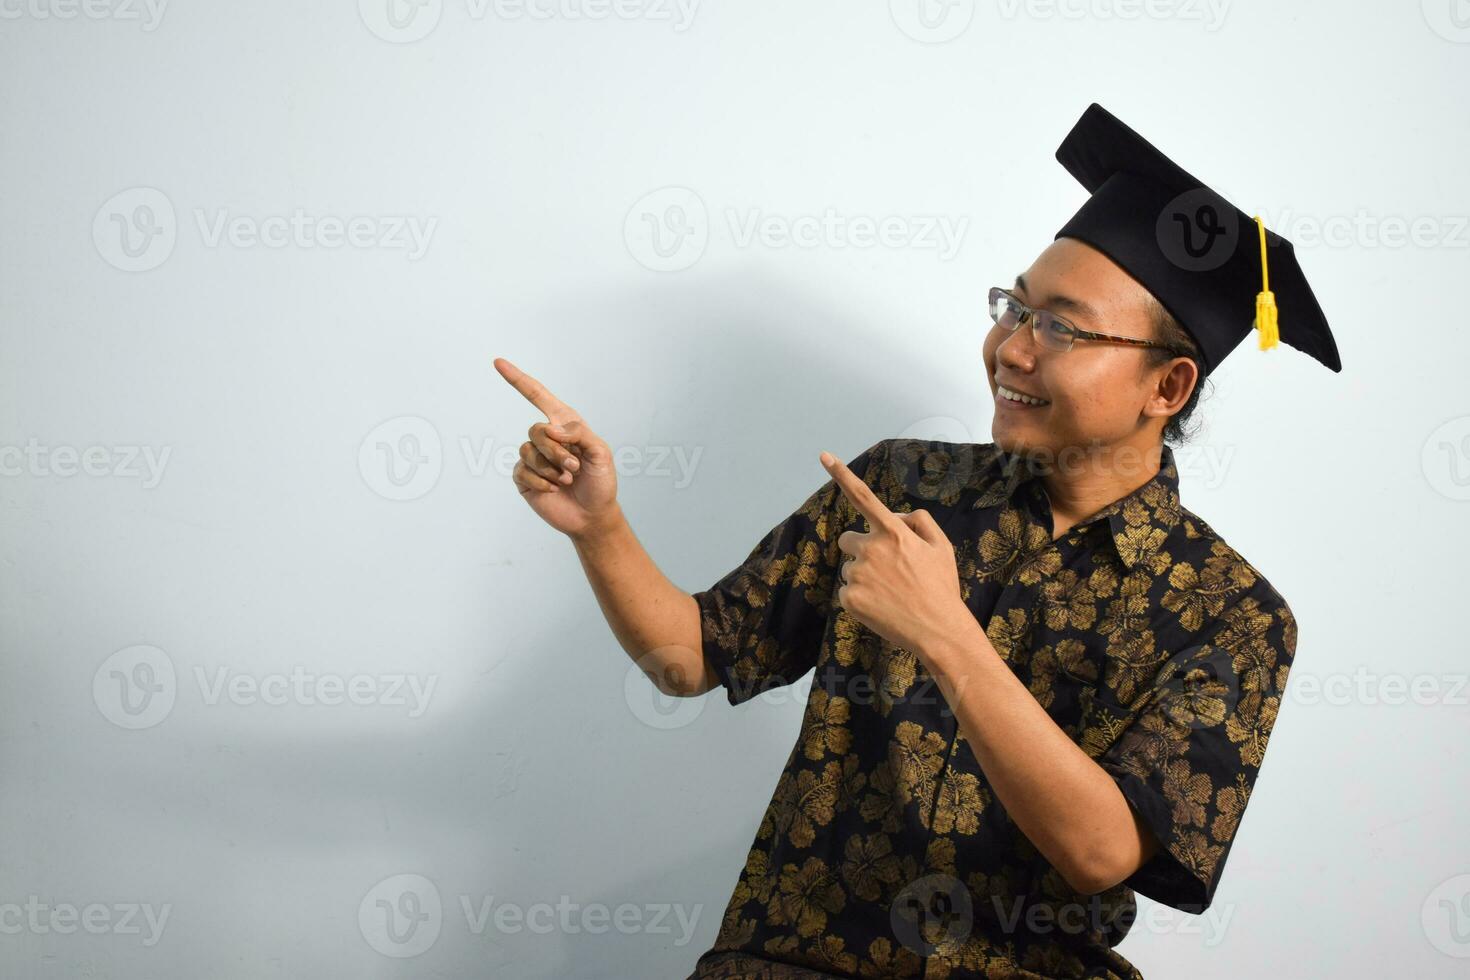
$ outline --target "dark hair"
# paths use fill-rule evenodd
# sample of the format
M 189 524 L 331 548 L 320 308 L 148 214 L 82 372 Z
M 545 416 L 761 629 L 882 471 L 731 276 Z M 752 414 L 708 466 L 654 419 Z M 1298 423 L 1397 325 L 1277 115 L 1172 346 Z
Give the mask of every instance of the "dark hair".
M 1167 344 L 1187 353 L 1183 355 L 1174 351 L 1158 348 L 1146 348 L 1145 368 L 1161 365 L 1178 356 L 1188 356 L 1193 360 L 1199 372 L 1199 377 L 1187 401 L 1167 422 L 1162 434 L 1166 443 L 1177 445 L 1196 433 L 1192 430 L 1186 430 L 1185 426 L 1191 418 L 1199 401 L 1206 378 L 1199 347 L 1169 311 L 1153 297 L 1149 295 L 1146 304 L 1154 329 L 1154 341 Z

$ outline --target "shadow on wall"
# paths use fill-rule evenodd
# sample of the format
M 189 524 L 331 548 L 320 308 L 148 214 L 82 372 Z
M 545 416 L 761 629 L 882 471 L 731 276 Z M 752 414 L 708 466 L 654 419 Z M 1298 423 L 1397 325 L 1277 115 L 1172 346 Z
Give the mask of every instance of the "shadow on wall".
M 696 721 L 663 731 L 639 719 L 624 691 L 631 664 L 614 639 L 573 562 L 560 582 L 528 581 L 514 552 L 494 535 L 463 542 L 497 569 L 507 608 L 530 612 L 510 625 L 482 606 L 465 608 L 463 630 L 483 643 L 483 673 L 440 677 L 443 706 L 418 720 L 303 735 L 281 726 L 190 727 L 190 717 L 175 717 L 152 753 L 116 752 L 111 766 L 94 766 L 123 813 L 140 808 L 168 814 L 181 848 L 218 867 L 216 908 L 201 910 L 191 929 L 239 932 L 239 907 L 270 887 L 271 867 L 306 861 L 334 877 L 301 904 L 305 938 L 260 937 L 332 948 L 357 976 L 475 975 L 684 977 L 710 944 L 799 724 L 800 704 L 727 706 L 722 688 L 706 695 Z M 903 435 L 954 438 L 905 428 L 937 414 L 981 416 L 970 441 L 990 438 L 980 333 L 953 337 L 953 350 L 914 345 L 914 326 L 824 302 L 800 284 L 743 276 L 656 281 L 618 297 L 563 295 L 526 318 L 524 329 L 563 337 L 567 358 L 551 364 L 515 361 L 578 410 L 609 444 L 702 450 L 686 487 L 641 473 L 619 476 L 620 498 L 641 540 L 670 579 L 695 592 L 741 562 L 761 536 L 828 478 L 815 457 L 824 448 L 848 459 L 880 439 Z M 489 361 L 517 338 L 497 336 L 483 353 L 494 429 L 522 433 L 540 414 L 497 376 Z M 524 919 L 516 931 L 497 926 L 497 908 L 571 903 L 571 930 L 555 911 L 548 933 Z M 437 893 L 438 931 L 425 949 L 412 957 L 373 953 L 373 930 L 401 953 L 400 941 L 434 906 Z M 974 359 L 975 388 L 936 391 L 936 366 L 959 357 Z M 643 432 L 614 432 L 606 421 L 627 400 L 648 420 Z M 508 520 L 538 522 L 506 479 Z M 620 931 L 610 913 L 627 904 L 639 907 L 633 932 Z M 601 933 L 581 924 L 585 908 L 606 908 Z M 373 609 L 361 610 L 356 641 L 372 635 Z M 632 318 L 641 325 L 634 336 L 604 325 Z M 423 650 L 421 663 L 431 672 L 435 651 Z M 341 875 L 344 860 L 360 873 Z

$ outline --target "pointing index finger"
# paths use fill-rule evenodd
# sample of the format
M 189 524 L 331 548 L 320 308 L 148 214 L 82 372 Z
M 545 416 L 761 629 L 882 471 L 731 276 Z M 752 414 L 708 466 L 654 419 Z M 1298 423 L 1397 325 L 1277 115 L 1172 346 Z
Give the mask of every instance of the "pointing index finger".
M 501 375 L 518 391 L 546 415 L 550 422 L 559 423 L 573 420 L 578 417 L 574 411 L 554 395 L 538 380 L 520 369 L 507 359 L 502 357 L 494 359 L 494 365 Z
M 874 530 L 893 530 L 900 519 L 880 501 L 868 485 L 848 468 L 846 464 L 828 452 L 823 452 L 818 458 L 842 491 L 859 513 L 867 519 Z

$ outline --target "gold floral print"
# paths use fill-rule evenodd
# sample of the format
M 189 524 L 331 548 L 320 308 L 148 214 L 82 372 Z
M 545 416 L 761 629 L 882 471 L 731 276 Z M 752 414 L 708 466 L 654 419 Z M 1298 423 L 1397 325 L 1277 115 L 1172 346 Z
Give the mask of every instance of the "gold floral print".
M 955 773 L 953 777 L 943 782 L 940 787 L 933 828 L 938 833 L 955 833 L 972 836 L 980 831 L 980 816 L 990 800 L 990 792 L 975 775 L 968 773 Z
M 810 693 L 809 707 L 814 721 L 802 731 L 802 742 L 806 758 L 819 761 L 826 753 L 843 754 L 850 748 L 852 737 L 849 726 L 851 705 L 848 700 L 840 696 L 831 695 L 819 688 Z
M 831 822 L 842 784 L 842 766 L 835 760 L 827 763 L 819 774 L 807 769 L 785 772 L 778 783 L 772 803 L 757 833 L 758 839 L 764 839 L 774 834 L 783 835 L 797 847 L 808 847 L 815 838 L 817 829 Z
M 831 977 L 1139 977 L 1115 948 L 1135 917 L 1135 892 L 1195 914 L 1208 908 L 1255 786 L 1295 651 L 1297 627 L 1288 605 L 1263 576 L 1204 521 L 1181 506 L 1172 451 L 1166 448 L 1156 476 L 1052 540 L 1050 503 L 1036 471 L 994 446 L 893 438 L 876 443 L 848 464 L 894 512 L 928 509 L 955 546 L 960 594 L 1000 656 L 1060 728 L 1108 774 L 1161 843 L 1159 853 L 1124 882 L 1095 896 L 1076 893 L 1010 820 L 921 659 L 857 623 L 835 602 L 842 530 L 868 528 L 830 479 L 762 538 L 742 563 L 694 598 L 700 610 L 703 650 L 733 705 L 814 674 L 794 749 L 777 781 L 712 945 L 696 964 L 694 977 L 826 978 Z M 936 916 L 899 926 L 922 884 Z M 1088 916 L 1077 930 L 1044 927 L 1085 909 Z M 961 910 L 969 930 L 950 930 Z
M 880 832 L 866 835 L 855 835 L 847 840 L 844 852 L 844 859 L 840 867 L 843 880 L 856 896 L 867 901 L 876 901 L 883 892 L 883 888 L 898 883 L 900 874 L 900 862 L 894 853 L 892 841 L 889 835 Z
M 829 914 L 840 912 L 846 901 L 846 895 L 835 872 L 817 857 L 808 857 L 800 867 L 793 864 L 787 864 L 779 876 L 778 891 L 767 905 L 768 919 L 772 925 L 794 924 L 798 936 L 806 938 L 817 936 L 826 926 Z
M 906 721 L 899 724 L 895 735 L 889 744 L 889 767 L 896 776 L 898 802 L 903 805 L 918 801 L 920 821 L 927 826 L 937 778 L 945 762 L 946 739 L 937 731 L 926 731 L 916 723 Z
M 1061 569 L 1042 586 L 1044 622 L 1049 629 L 1056 630 L 1071 628 L 1086 630 L 1092 627 L 1096 619 L 1098 600 L 1104 589 L 1110 594 L 1117 581 L 1105 570 L 1099 570 L 1085 578 L 1072 569 Z

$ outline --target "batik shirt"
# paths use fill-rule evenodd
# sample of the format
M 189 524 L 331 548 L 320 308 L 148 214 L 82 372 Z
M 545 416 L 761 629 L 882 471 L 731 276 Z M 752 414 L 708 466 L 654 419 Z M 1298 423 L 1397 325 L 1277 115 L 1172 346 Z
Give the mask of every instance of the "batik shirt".
M 1011 820 L 933 679 L 914 650 L 897 647 L 850 616 L 837 602 L 841 531 L 870 529 L 831 479 L 764 537 L 741 564 L 695 598 L 701 614 L 703 651 L 733 706 L 814 672 L 798 735 L 735 885 L 715 943 L 697 962 L 697 977 L 1140 977 L 1115 949 L 1137 915 L 1135 893 L 1195 915 L 1209 907 L 1261 765 L 1296 645 L 1296 623 L 1280 593 L 1209 525 L 1181 505 L 1173 451 L 1165 445 L 1157 475 L 1052 540 L 1053 515 L 1036 465 L 988 445 L 889 438 L 869 448 L 848 464 L 891 511 L 929 510 L 955 548 L 961 596 L 1002 658 L 1059 727 L 1107 773 L 1162 846 L 1124 882 L 1092 896 L 1075 891 Z

